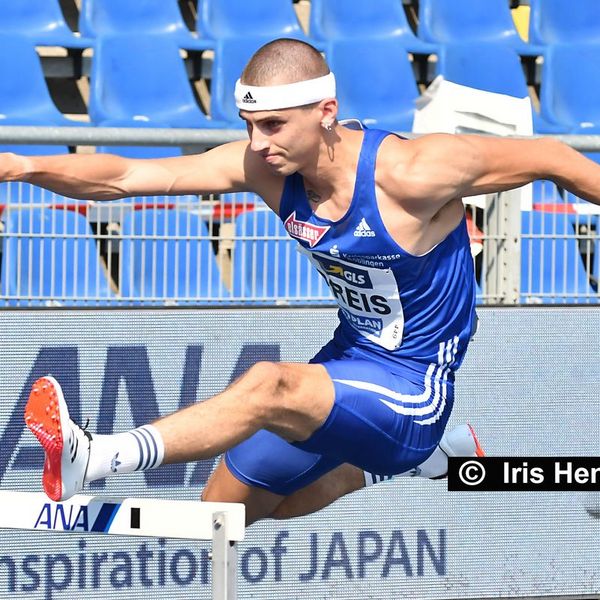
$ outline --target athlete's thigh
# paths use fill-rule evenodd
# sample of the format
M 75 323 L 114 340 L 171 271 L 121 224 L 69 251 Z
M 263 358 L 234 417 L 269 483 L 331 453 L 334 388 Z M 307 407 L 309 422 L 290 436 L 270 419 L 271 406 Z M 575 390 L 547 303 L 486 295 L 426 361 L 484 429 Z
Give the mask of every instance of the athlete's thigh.
M 209 479 L 202 495 L 204 501 L 244 503 L 246 510 L 246 526 L 264 518 L 287 519 L 308 515 L 324 508 L 343 496 L 365 487 L 364 472 L 360 469 L 348 464 L 341 465 L 326 473 L 315 481 L 287 496 L 272 493 L 264 489 L 249 485 L 236 478 L 228 468 L 226 462 L 222 459 Z
M 306 451 L 266 430 L 260 430 L 245 441 L 225 452 L 225 460 L 228 470 L 235 478 L 249 486 L 256 487 L 281 496 L 287 496 L 308 485 L 323 475 L 341 464 L 339 460 L 318 453 Z
M 226 452 L 224 459 L 208 482 L 203 498 L 212 501 L 227 501 L 242 502 L 246 505 L 249 522 L 270 516 L 284 498 L 309 485 L 326 473 L 340 465 L 340 461 L 317 454 L 304 451 L 273 433 L 265 430 L 261 430 L 248 439 Z

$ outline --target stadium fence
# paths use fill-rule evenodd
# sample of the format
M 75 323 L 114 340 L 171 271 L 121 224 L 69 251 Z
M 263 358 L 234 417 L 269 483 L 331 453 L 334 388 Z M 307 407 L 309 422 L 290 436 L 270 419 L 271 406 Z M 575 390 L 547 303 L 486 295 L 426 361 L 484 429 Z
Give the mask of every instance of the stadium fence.
M 333 304 L 330 291 L 277 219 L 254 194 L 151 196 L 104 202 L 74 200 L 23 182 L 0 183 L 2 265 L 0 275 L 0 304 L 11 307 L 52 306 L 142 306 L 241 304 L 276 305 Z M 597 304 L 600 263 L 599 207 L 581 200 L 548 180 L 519 190 L 465 200 L 477 277 L 477 297 L 479 304 Z M 180 146 L 184 153 L 196 153 L 226 142 L 245 138 L 245 131 L 217 130 L 54 127 L 4 127 L 0 129 L 0 143 L 80 146 L 119 145 Z M 557 136 L 579 151 L 600 152 L 600 136 Z

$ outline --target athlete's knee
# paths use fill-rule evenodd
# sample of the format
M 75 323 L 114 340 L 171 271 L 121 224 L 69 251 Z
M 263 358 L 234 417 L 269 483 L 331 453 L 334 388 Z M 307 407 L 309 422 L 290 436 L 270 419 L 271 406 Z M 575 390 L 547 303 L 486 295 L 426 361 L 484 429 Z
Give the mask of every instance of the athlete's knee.
M 247 372 L 243 380 L 247 394 L 246 401 L 253 403 L 257 411 L 269 417 L 274 410 L 283 407 L 295 393 L 294 379 L 290 375 L 290 369 L 285 365 L 281 363 L 261 361 L 253 365 Z
M 333 401 L 333 385 L 326 371 L 322 366 L 286 363 L 259 362 L 249 369 L 241 384 L 246 387 L 241 389 L 246 405 L 250 405 L 252 414 L 259 426 L 279 435 L 287 440 L 301 441 L 307 438 L 325 419 L 330 412 Z
M 286 371 L 284 367 L 281 363 L 261 361 L 250 367 L 243 379 L 245 385 L 252 391 L 261 392 L 261 397 L 272 397 L 285 392 L 287 385 Z
M 223 468 L 219 465 L 216 471 L 209 478 L 201 493 L 201 500 L 208 502 L 219 502 L 232 501 L 225 496 L 228 496 L 228 492 L 222 481 L 223 478 L 219 476 L 219 472 Z

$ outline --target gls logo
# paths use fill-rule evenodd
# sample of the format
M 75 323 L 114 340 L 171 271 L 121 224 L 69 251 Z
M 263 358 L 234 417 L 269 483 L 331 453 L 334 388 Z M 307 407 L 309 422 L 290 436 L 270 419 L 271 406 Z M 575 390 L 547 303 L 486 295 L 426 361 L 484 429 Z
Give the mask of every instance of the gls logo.
M 23 418 L 24 407 L 34 381 L 50 373 L 61 383 L 73 419 L 81 423 L 81 372 L 97 370 L 97 366 L 83 363 L 80 359 L 78 345 L 52 346 L 41 346 L 18 396 L 3 403 L 6 426 L 0 433 L 0 482 L 8 470 L 18 470 L 41 469 L 44 459 L 43 451 L 38 445 L 20 444 L 25 428 Z M 116 429 L 115 424 L 119 389 L 126 391 L 126 398 L 135 427 L 157 420 L 161 416 L 154 381 L 160 379 L 160 373 L 152 373 L 147 346 L 114 345 L 106 347 L 106 360 L 101 384 L 88 391 L 88 397 L 99 397 L 96 416 L 91 415 L 95 430 L 100 434 L 113 433 Z M 205 460 L 193 465 L 191 471 L 184 465 L 168 465 L 160 469 L 143 472 L 148 487 L 200 487 L 205 483 L 213 468 L 214 460 Z M 177 408 L 183 408 L 196 402 L 198 398 L 204 346 L 200 344 L 186 346 L 182 360 L 182 372 L 168 374 L 181 382 Z M 280 361 L 280 344 L 247 343 L 243 345 L 233 365 L 229 380 L 230 384 L 259 359 L 270 361 Z M 89 483 L 91 489 L 97 490 L 105 488 L 104 480 Z M 82 516 L 73 523 L 81 522 Z
M 343 266 L 339 265 L 332 265 L 327 267 L 326 271 L 328 275 L 332 275 L 360 287 L 364 287 L 367 280 L 368 275 L 355 272 L 355 271 L 346 270 Z
M 372 289 L 373 285 L 371 279 L 367 270 L 356 267 L 345 265 L 339 263 L 321 256 L 315 256 L 323 268 L 326 275 L 334 277 L 356 287 L 368 289 Z

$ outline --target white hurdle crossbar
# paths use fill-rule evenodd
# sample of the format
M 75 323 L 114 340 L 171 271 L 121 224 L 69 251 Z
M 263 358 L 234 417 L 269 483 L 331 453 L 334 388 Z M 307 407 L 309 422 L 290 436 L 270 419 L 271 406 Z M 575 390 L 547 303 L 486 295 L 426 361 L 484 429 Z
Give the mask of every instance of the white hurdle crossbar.
M 0 528 L 21 529 L 40 531 L 62 531 L 74 533 L 100 533 L 114 535 L 203 540 L 212 540 L 212 596 L 214 600 L 234 600 L 237 596 L 237 543 L 245 538 L 245 508 L 243 504 L 159 499 L 115 498 L 95 496 L 77 495 L 64 502 L 53 502 L 43 493 L 0 490 Z

